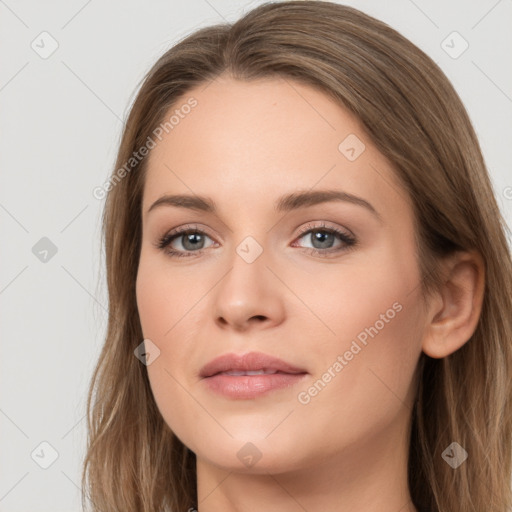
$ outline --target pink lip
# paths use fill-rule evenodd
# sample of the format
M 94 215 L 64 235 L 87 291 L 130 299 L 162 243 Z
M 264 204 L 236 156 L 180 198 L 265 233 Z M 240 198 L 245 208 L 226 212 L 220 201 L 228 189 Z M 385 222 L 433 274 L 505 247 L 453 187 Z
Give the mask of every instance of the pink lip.
M 272 391 L 292 386 L 296 384 L 306 376 L 306 373 L 295 374 L 277 373 L 276 374 L 245 376 L 232 376 L 224 374 L 218 374 L 214 376 L 203 379 L 207 387 L 212 391 L 233 399 L 250 399 L 267 394 Z
M 252 352 L 241 355 L 233 354 L 226 354 L 216 358 L 204 366 L 199 373 L 201 377 L 210 390 L 228 397 L 236 399 L 248 399 L 263 395 L 275 390 L 292 386 L 304 378 L 307 373 L 304 369 L 294 366 L 280 359 L 257 352 Z M 274 370 L 280 373 L 253 375 L 235 376 L 219 373 L 229 371 L 255 371 L 257 370 Z
M 266 369 L 279 371 L 283 373 L 293 374 L 306 372 L 306 370 L 301 368 L 296 367 L 282 360 L 260 352 L 251 352 L 242 355 L 231 353 L 225 354 L 214 359 L 201 368 L 200 375 L 203 378 L 210 377 L 218 373 L 228 371 L 252 371 Z

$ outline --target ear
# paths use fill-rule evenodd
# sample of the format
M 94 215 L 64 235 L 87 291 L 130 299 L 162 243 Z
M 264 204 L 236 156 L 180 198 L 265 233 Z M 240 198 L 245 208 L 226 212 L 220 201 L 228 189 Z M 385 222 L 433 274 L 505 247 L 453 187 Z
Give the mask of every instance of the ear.
M 437 297 L 429 303 L 427 322 L 422 345 L 423 352 L 433 358 L 443 358 L 456 351 L 470 339 L 474 332 L 478 323 L 482 307 L 485 284 L 485 265 L 480 254 L 474 250 L 466 252 L 458 252 L 443 261 L 444 273 L 445 278 Z

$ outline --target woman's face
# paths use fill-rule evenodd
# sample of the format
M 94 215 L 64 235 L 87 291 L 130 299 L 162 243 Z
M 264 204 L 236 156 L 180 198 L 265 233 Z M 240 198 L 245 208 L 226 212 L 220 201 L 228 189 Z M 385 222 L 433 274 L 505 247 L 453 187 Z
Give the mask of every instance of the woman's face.
M 203 464 L 249 472 L 283 472 L 309 467 L 333 457 L 356 464 L 367 464 L 389 446 L 404 448 L 414 392 L 413 377 L 421 351 L 425 320 L 422 314 L 419 271 L 415 253 L 412 206 L 395 179 L 390 165 L 371 143 L 357 119 L 319 91 L 292 81 L 277 79 L 245 82 L 223 77 L 186 93 L 167 115 L 179 110 L 150 153 L 143 199 L 143 238 L 136 286 L 137 302 L 149 360 L 147 369 L 154 397 L 166 423 Z M 302 372 L 298 374 L 201 377 L 202 367 L 223 354 L 241 355 L 254 351 L 281 359 Z M 186 195 L 191 201 L 165 202 L 151 206 L 163 196 Z M 216 206 L 213 211 L 191 206 L 206 196 Z M 164 236 L 175 235 L 164 249 L 157 246 Z M 320 192 L 330 191 L 331 199 L 323 202 Z

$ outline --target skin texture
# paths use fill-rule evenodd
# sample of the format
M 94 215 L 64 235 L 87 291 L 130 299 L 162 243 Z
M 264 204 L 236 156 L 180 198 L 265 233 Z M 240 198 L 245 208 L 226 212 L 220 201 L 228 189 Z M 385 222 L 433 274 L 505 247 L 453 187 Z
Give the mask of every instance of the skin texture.
M 147 368 L 154 397 L 165 422 L 196 455 L 199 511 L 315 511 L 319 510 L 400 512 L 415 511 L 407 486 L 408 427 L 415 394 L 414 373 L 422 350 L 432 357 L 445 357 L 462 346 L 474 332 L 481 305 L 483 282 L 482 263 L 475 254 L 463 254 L 446 262 L 446 287 L 426 306 L 419 293 L 420 275 L 414 247 L 413 214 L 409 198 L 394 177 L 392 167 L 370 142 L 358 120 L 321 92 L 291 80 L 273 79 L 244 82 L 225 76 L 186 93 L 178 106 L 193 96 L 199 104 L 151 150 L 143 198 L 143 236 L 136 290 L 143 335 L 158 347 L 161 353 Z M 244 353 L 259 350 L 305 369 L 309 373 L 299 385 L 250 400 L 235 400 L 211 393 L 198 376 L 201 366 L 226 352 Z M 339 189 L 365 199 L 379 212 L 380 220 L 361 206 L 344 202 L 330 202 L 277 214 L 273 205 L 279 196 L 299 190 Z M 395 313 L 361 349 L 307 404 L 297 398 L 319 380 L 366 328 L 371 328 L 390 309 Z M 196 255 L 181 235 L 174 239 L 173 248 L 192 255 L 173 258 L 155 246 L 163 235 L 183 225 L 207 232 L 201 254 Z M 219 209 L 215 214 L 162 205 L 147 213 L 152 203 L 165 194 L 210 195 Z M 344 244 L 335 234 L 330 247 L 315 244 L 312 233 L 301 235 L 301 228 L 321 228 L 323 224 L 353 235 L 358 242 L 356 247 L 343 250 Z M 351 133 L 365 143 L 365 150 L 352 162 L 337 147 Z M 250 235 L 264 251 L 250 264 L 235 250 Z M 252 466 L 243 463 L 237 454 L 242 447 L 262 457 Z M 319 248 L 329 255 L 311 254 L 311 248 Z

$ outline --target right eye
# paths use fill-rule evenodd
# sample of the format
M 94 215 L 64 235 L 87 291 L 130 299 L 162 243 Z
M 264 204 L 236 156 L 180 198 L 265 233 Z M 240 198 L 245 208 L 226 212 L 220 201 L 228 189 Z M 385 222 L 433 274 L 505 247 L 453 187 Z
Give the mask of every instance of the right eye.
M 188 226 L 184 226 L 168 233 L 161 237 L 156 246 L 172 257 L 188 257 L 193 255 L 193 253 L 201 254 L 204 248 L 204 241 L 205 237 L 210 238 L 204 231 Z M 172 245 L 175 241 L 179 242 L 183 249 L 177 249 Z

